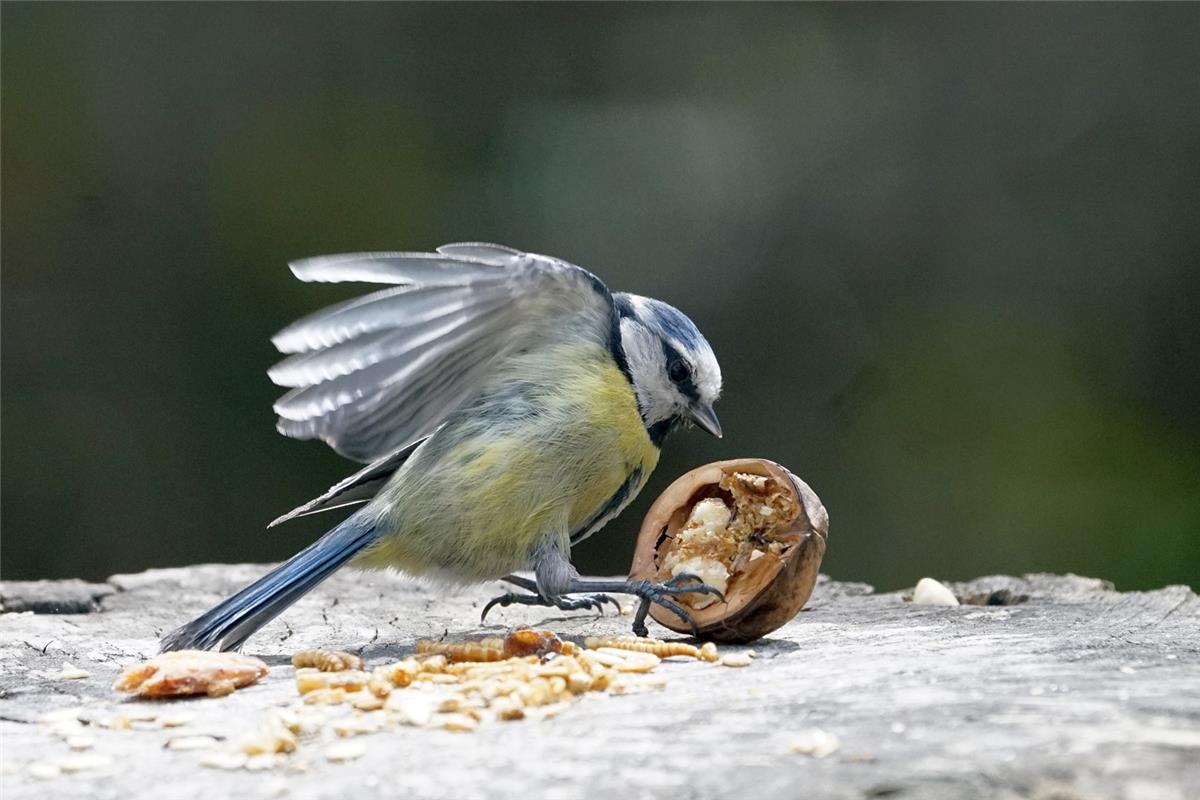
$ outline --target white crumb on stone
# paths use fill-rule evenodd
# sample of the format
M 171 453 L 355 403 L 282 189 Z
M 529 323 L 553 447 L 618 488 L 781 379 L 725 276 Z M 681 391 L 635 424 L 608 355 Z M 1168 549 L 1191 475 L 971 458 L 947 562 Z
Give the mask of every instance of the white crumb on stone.
M 110 766 L 114 762 L 110 756 L 98 754 L 83 754 L 60 760 L 59 766 L 63 772 L 70 773 L 80 772 Z
M 188 750 L 205 749 L 210 748 L 216 745 L 218 740 L 212 736 L 202 735 L 191 735 L 189 736 L 178 736 L 170 738 L 167 742 L 166 747 L 172 750 Z
M 358 759 L 366 753 L 366 745 L 360 742 L 351 740 L 337 743 L 328 747 L 325 751 L 325 758 L 332 762 L 343 762 Z
M 917 584 L 914 591 L 912 601 L 913 605 L 958 606 L 959 602 L 955 595 L 944 585 L 936 580 L 927 577 L 921 579 Z
M 813 728 L 796 736 L 789 746 L 789 751 L 796 754 L 806 755 L 816 758 L 823 758 L 840 749 L 840 740 L 836 735 L 817 728 Z
M 53 763 L 47 762 L 32 762 L 27 767 L 27 771 L 30 776 L 41 780 L 56 778 L 61 774 L 61 770 L 59 766 Z
M 68 662 L 63 662 L 62 669 L 54 677 L 60 680 L 73 680 L 84 679 L 90 677 L 91 673 L 88 671 L 75 666 Z
M 245 766 L 248 759 L 245 755 L 239 752 L 219 751 L 212 751 L 204 754 L 200 760 L 200 764 L 207 767 L 230 770 L 240 769 Z
M 168 714 L 159 717 L 158 721 L 161 726 L 165 728 L 170 728 L 184 726 L 191 722 L 195 719 L 195 715 L 187 712 L 178 712 L 180 713 Z

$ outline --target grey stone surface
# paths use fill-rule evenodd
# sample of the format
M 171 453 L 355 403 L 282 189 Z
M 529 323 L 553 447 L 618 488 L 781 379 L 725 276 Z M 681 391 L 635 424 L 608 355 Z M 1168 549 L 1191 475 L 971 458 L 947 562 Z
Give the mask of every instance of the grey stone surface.
M 0 583 L 0 613 L 19 612 L 27 611 L 39 614 L 81 614 L 100 610 L 100 599 L 118 590 L 113 585 L 90 583 L 75 579 L 71 580 L 12 582 Z
M 151 703 L 120 699 L 109 688 L 123 665 L 155 653 L 157 637 L 263 572 L 260 566 L 207 566 L 113 577 L 110 594 L 91 594 L 99 611 L 77 614 L 7 613 L 0 617 L 0 779 L 5 800 L 49 797 L 152 798 L 577 798 L 877 797 L 1171 800 L 1200 797 L 1200 599 L 1184 586 L 1143 593 L 1118 593 L 1101 581 L 1073 576 L 988 577 L 950 587 L 979 606 L 915 607 L 899 593 L 876 594 L 867 585 L 821 581 L 808 608 L 782 630 L 753 646 L 760 656 L 744 670 L 696 663 L 664 662 L 665 688 L 633 695 L 587 695 L 554 719 L 488 723 L 469 734 L 406 727 L 363 737 L 367 753 L 352 763 L 332 764 L 301 746 L 283 767 L 257 773 L 201 767 L 198 752 L 164 749 L 170 737 L 205 733 L 232 738 L 255 728 L 269 709 L 296 698 L 288 657 L 297 649 L 321 645 L 361 651 L 370 664 L 409 654 L 418 638 L 475 636 L 527 622 L 571 637 L 628 631 L 629 617 L 497 608 L 486 627 L 478 624 L 478 611 L 497 585 L 454 591 L 387 574 L 342 572 L 251 640 L 245 649 L 273 666 L 263 682 L 224 698 Z M 81 706 L 89 718 L 145 712 L 195 715 L 180 729 L 136 724 L 130 730 L 88 727 L 95 744 L 77 753 L 41 719 L 47 712 Z M 74 582 L 44 582 L 0 587 L 4 606 L 87 595 Z M 815 728 L 836 736 L 841 747 L 822 759 L 790 751 Z M 100 759 L 74 773 L 38 777 L 82 754 Z M 60 678 L 64 661 L 89 672 L 85 679 Z

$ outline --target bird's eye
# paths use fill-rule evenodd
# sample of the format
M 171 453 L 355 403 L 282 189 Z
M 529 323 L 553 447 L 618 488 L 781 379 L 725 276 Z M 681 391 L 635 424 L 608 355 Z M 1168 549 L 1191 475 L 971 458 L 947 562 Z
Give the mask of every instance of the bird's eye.
M 668 366 L 668 376 L 673 383 L 681 383 L 689 377 L 690 371 L 686 363 L 680 360 L 672 360 Z

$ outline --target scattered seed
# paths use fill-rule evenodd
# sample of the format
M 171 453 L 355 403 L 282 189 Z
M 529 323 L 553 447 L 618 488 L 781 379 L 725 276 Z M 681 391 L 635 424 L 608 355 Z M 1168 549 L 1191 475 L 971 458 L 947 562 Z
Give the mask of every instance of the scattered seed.
M 180 712 L 179 713 L 169 714 L 163 716 L 158 719 L 159 724 L 165 728 L 169 728 L 180 727 L 188 724 L 195 719 L 195 715 L 190 713 Z
M 58 765 L 50 762 L 31 762 L 27 767 L 27 771 L 29 775 L 35 778 L 43 780 L 56 778 L 60 775 L 62 771 Z
M 180 751 L 187 750 L 205 749 L 210 748 L 216 745 L 218 740 L 212 736 L 202 735 L 192 735 L 190 736 L 180 736 L 169 738 L 166 744 L 167 749 Z
M 814 728 L 801 734 L 794 739 L 789 747 L 789 752 L 810 756 L 816 758 L 823 758 L 840 749 L 840 740 L 836 735 L 817 728 Z
M 245 754 L 239 752 L 221 751 L 205 753 L 200 760 L 201 765 L 213 768 L 230 770 L 241 769 L 246 765 L 247 757 Z
M 74 773 L 108 766 L 114 762 L 110 756 L 97 754 L 83 754 L 61 760 L 58 765 L 64 773 Z
M 339 742 L 339 743 L 329 746 L 325 751 L 325 758 L 329 761 L 337 763 L 349 761 L 359 758 L 366 753 L 366 748 L 365 744 L 355 741 Z
M 65 661 L 62 666 L 62 670 L 57 674 L 54 677 L 60 680 L 71 680 L 84 679 L 90 677 L 91 673 L 88 671 L 75 666 Z

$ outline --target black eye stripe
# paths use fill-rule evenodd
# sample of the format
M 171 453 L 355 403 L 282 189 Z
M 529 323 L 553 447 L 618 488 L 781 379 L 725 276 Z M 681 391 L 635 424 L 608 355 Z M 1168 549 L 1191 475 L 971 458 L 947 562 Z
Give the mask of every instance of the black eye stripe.
M 683 395 L 689 399 L 694 400 L 698 399 L 698 390 L 694 383 L 692 372 L 686 361 L 675 347 L 665 340 L 660 340 L 665 358 L 669 377 Z M 683 365 L 685 369 L 685 375 L 679 380 L 671 376 L 672 367 L 676 362 Z

